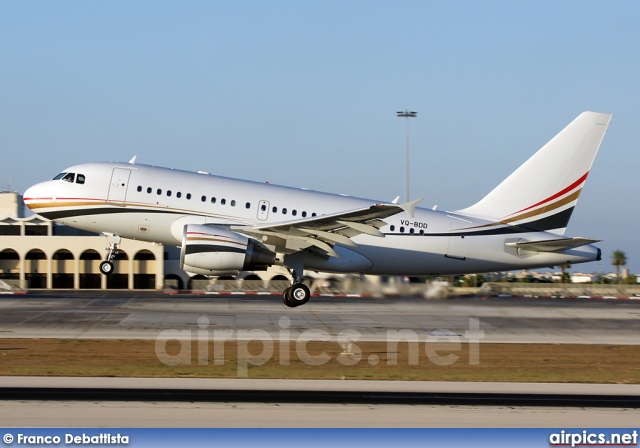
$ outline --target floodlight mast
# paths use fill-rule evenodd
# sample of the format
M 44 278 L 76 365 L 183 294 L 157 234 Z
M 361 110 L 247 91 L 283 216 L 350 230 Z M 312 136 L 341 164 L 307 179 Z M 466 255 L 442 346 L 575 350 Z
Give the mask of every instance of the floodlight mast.
M 408 118 L 417 116 L 417 112 L 405 110 L 396 112 L 398 117 L 405 118 L 405 202 L 409 201 L 409 151 L 408 128 Z

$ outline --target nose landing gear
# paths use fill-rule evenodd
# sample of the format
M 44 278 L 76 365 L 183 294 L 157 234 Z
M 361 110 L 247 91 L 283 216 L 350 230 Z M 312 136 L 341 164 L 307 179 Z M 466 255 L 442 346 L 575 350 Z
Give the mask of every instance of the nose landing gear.
M 101 263 L 99 268 L 101 273 L 104 275 L 108 275 L 112 274 L 114 270 L 114 266 L 112 261 L 116 256 L 119 252 L 118 250 L 121 242 L 121 238 L 116 235 L 108 234 L 106 235 L 109 240 L 109 247 L 107 248 L 108 252 L 107 259 Z

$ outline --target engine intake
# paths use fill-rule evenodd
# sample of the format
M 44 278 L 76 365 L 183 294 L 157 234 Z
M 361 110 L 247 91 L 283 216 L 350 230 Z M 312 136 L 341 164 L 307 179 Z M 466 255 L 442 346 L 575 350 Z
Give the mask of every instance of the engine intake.
M 198 274 L 213 276 L 226 275 L 234 275 L 243 270 L 264 270 L 275 263 L 276 254 L 256 240 L 241 234 L 217 227 L 194 224 L 184 226 L 181 253 L 181 268 L 186 271 Z

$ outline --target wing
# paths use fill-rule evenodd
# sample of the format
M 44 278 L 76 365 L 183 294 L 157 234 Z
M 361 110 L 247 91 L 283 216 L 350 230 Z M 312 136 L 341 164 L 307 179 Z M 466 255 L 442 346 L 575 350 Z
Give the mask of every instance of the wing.
M 284 249 L 293 252 L 312 247 L 319 249 L 330 256 L 339 257 L 333 249 L 333 245 L 337 243 L 348 246 L 355 247 L 356 243 L 350 239 L 361 234 L 366 234 L 377 237 L 385 237 L 379 229 L 387 225 L 383 219 L 406 211 L 412 218 L 416 205 L 423 199 L 419 199 L 402 204 L 374 204 L 369 207 L 325 215 L 282 222 L 258 224 L 251 226 L 231 226 L 231 229 L 260 238 L 264 236 L 277 238 L 279 242 L 278 249 Z
M 598 242 L 602 240 L 576 237 L 578 238 L 567 238 L 547 240 L 538 241 L 514 242 L 505 243 L 507 246 L 534 252 L 555 252 Z

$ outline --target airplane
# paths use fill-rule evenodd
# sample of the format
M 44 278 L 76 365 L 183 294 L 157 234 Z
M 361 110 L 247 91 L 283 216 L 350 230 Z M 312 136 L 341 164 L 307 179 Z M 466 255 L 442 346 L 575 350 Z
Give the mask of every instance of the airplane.
M 106 235 L 109 239 L 108 254 L 100 266 L 101 274 L 110 275 L 122 237 L 181 247 L 181 269 L 188 272 L 208 276 L 234 275 L 243 270 L 263 270 L 273 265 L 286 266 L 292 277 L 291 285 L 283 291 L 282 300 L 287 307 L 296 307 L 309 302 L 311 292 L 303 282 L 303 270 L 379 275 L 438 276 L 549 267 L 601 260 L 601 250 L 592 244 L 601 240 L 579 237 L 569 238 L 564 234 L 611 118 L 610 114 L 585 112 L 580 115 L 482 199 L 465 209 L 454 211 L 418 208 L 421 199 L 400 203 L 398 199 L 385 202 L 218 176 L 203 171 L 191 172 L 136 163 L 136 157 L 125 163 L 104 162 L 75 165 L 64 170 L 51 180 L 31 186 L 24 194 L 25 204 L 38 215 L 69 226 Z

